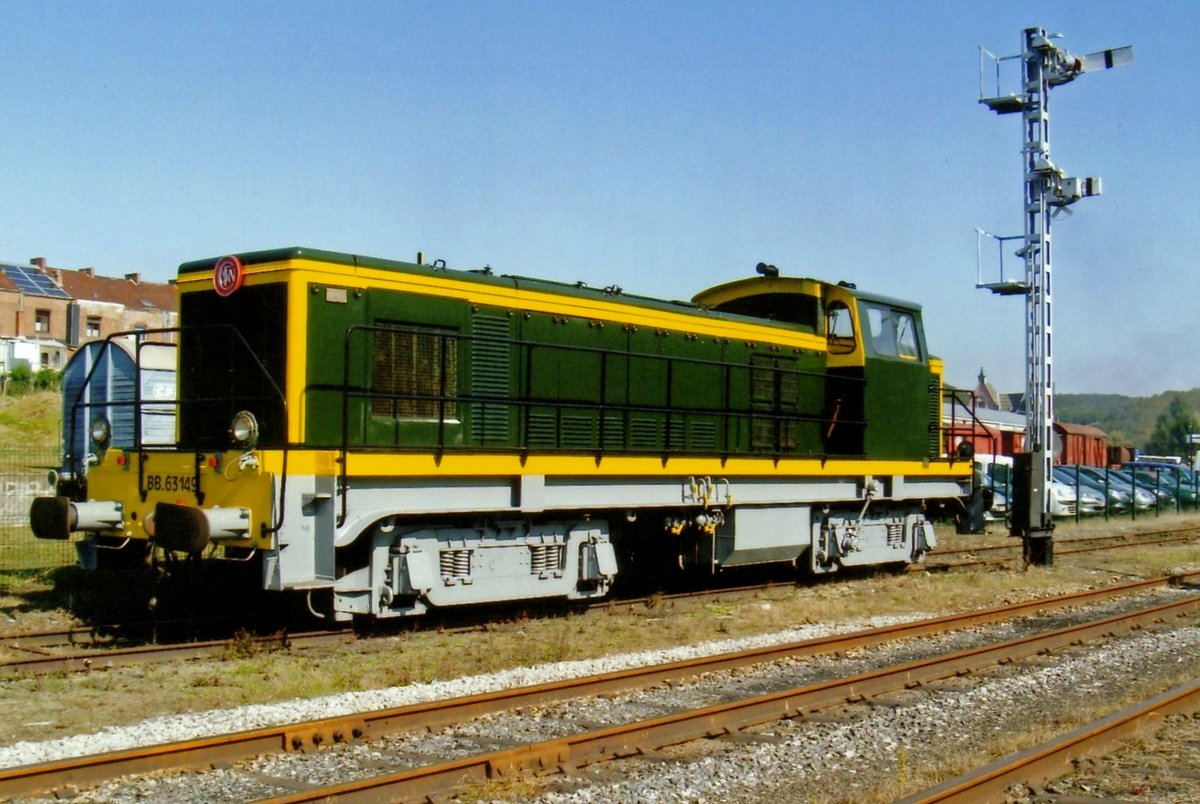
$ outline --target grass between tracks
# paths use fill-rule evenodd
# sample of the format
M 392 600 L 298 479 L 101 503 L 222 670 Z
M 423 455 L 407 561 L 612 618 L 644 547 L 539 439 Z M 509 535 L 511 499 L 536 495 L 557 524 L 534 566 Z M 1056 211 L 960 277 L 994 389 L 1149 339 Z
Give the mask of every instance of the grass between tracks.
M 798 587 L 788 584 L 735 597 L 628 605 L 581 615 L 531 619 L 520 617 L 491 625 L 487 631 L 457 634 L 429 632 L 362 640 L 351 645 L 313 648 L 298 652 L 232 649 L 221 659 L 132 667 L 82 674 L 20 677 L 0 680 L 0 745 L 90 731 L 156 715 L 267 702 L 423 682 L 540 663 L 576 659 L 776 631 L 804 623 L 835 623 L 863 617 L 917 613 L 930 616 L 1130 581 L 1131 576 L 1159 576 L 1185 567 L 1200 568 L 1200 544 L 1186 544 L 1061 556 L 1053 569 L 1013 569 L 950 573 L 911 573 L 817 583 Z M 945 537 L 942 545 L 948 548 L 1003 539 L 968 537 Z M 1144 528 L 1164 528 L 1166 519 L 1140 523 Z M 1200 521 L 1189 517 L 1178 521 L 1182 526 Z

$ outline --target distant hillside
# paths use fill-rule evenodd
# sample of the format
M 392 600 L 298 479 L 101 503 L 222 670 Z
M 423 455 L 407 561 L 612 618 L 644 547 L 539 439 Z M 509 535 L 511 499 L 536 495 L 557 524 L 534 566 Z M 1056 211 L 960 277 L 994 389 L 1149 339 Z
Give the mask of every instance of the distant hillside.
M 1055 396 L 1054 402 L 1056 419 L 1064 422 L 1097 426 L 1109 434 L 1110 444 L 1121 444 L 1144 448 L 1152 433 L 1156 422 L 1174 397 L 1179 396 L 1189 409 L 1200 412 L 1200 387 L 1185 391 L 1170 391 L 1150 397 L 1130 397 L 1112 394 L 1060 394 Z

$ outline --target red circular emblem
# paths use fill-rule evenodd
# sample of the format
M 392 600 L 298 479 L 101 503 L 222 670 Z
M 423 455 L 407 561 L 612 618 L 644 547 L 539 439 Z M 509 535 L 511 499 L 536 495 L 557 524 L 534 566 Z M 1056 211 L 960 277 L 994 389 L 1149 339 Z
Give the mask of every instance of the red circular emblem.
M 244 268 L 239 258 L 235 256 L 226 256 L 217 261 L 213 273 L 213 282 L 215 291 L 219 296 L 228 297 L 242 286 L 244 278 Z

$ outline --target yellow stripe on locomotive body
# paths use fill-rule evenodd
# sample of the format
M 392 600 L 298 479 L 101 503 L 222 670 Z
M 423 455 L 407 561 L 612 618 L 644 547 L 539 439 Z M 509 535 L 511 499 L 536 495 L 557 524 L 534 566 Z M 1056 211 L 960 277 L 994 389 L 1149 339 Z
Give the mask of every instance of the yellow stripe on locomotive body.
M 670 302 L 599 289 L 304 249 L 286 249 L 183 264 L 178 276 L 181 316 L 177 445 L 109 449 L 88 476 L 87 502 L 56 498 L 39 503 L 35 533 L 61 539 L 73 527 L 113 549 L 124 539 L 161 549 L 259 561 L 264 589 L 322 591 L 332 618 L 406 616 L 437 606 L 544 597 L 589 598 L 607 593 L 618 570 L 660 573 L 671 567 L 702 571 L 787 560 L 819 574 L 847 566 L 918 561 L 935 543 L 930 517 L 970 491 L 970 463 L 944 456 L 940 426 L 942 362 L 927 352 L 919 306 L 859 291 L 851 285 L 765 273 L 702 291 L 690 302 Z
M 371 477 L 388 476 L 415 478 L 438 476 L 513 477 L 522 475 L 621 477 L 750 476 L 762 477 L 805 478 L 836 476 L 889 475 L 934 478 L 961 478 L 970 476 L 970 466 L 960 461 L 951 466 L 948 462 L 844 459 L 783 458 L 676 456 L 667 457 L 623 456 L 599 457 L 574 454 L 538 454 L 525 457 L 509 454 L 460 452 L 454 453 L 353 451 L 348 455 L 347 474 L 351 477 Z M 289 472 L 301 474 L 325 474 L 340 471 L 340 455 L 334 451 L 291 451 L 287 457 Z M 283 452 L 262 451 L 261 456 L 268 471 L 280 471 L 283 464 Z

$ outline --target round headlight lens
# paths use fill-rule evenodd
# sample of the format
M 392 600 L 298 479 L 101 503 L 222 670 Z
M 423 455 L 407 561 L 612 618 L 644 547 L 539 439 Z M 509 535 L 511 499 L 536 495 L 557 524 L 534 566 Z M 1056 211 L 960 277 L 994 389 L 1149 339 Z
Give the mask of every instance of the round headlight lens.
M 254 448 L 259 435 L 259 426 L 255 417 L 250 411 L 239 411 L 233 418 L 230 428 L 230 437 L 235 446 L 247 448 Z
M 101 416 L 93 420 L 90 434 L 93 441 L 101 451 L 107 447 L 111 438 L 111 427 L 108 421 L 105 417 Z

